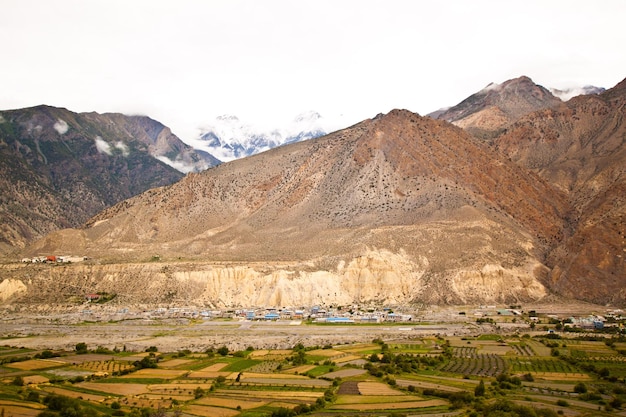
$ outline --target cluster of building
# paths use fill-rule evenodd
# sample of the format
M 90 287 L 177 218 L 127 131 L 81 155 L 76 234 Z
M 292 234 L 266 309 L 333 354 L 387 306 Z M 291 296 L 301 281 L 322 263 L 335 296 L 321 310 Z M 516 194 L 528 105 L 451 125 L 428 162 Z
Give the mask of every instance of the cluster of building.
M 326 309 L 316 306 L 311 308 L 289 309 L 268 308 L 225 310 L 200 310 L 190 307 L 157 308 L 149 311 L 132 312 L 127 308 L 118 309 L 115 313 L 108 313 L 117 315 L 150 318 L 179 318 L 202 319 L 214 319 L 225 318 L 246 321 L 275 321 L 282 320 L 293 321 L 312 320 L 318 323 L 335 323 L 340 324 L 353 323 L 409 322 L 414 321 L 413 315 L 394 312 L 390 309 L 361 311 L 357 309 L 346 311 L 334 308 Z M 100 298 L 100 294 L 86 294 L 85 299 L 91 302 L 96 301 Z M 84 310 L 82 314 L 93 314 L 92 310 Z
M 22 258 L 21 261 L 23 263 L 71 263 L 82 262 L 88 260 L 88 257 L 84 256 L 64 255 L 60 256 L 56 255 L 49 255 L 45 256 L 38 256 L 30 258 Z

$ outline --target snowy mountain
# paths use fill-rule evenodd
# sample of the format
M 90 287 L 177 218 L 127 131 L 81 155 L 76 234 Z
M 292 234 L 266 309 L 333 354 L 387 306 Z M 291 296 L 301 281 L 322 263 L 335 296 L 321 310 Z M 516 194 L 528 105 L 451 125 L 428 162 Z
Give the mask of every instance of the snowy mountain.
M 597 95 L 607 90 L 602 87 L 598 87 L 589 85 L 585 85 L 587 86 L 579 87 L 566 88 L 562 89 L 550 88 L 550 92 L 557 97 L 563 101 L 567 101 L 572 98 L 581 95 Z
M 194 147 L 210 153 L 220 160 L 225 162 L 259 153 L 281 145 L 297 142 L 322 136 L 328 133 L 327 124 L 320 114 L 312 111 L 301 114 L 285 125 L 277 128 L 264 128 L 250 123 L 244 122 L 234 115 L 225 115 L 217 117 L 213 122 L 202 128 L 198 139 L 193 142 Z

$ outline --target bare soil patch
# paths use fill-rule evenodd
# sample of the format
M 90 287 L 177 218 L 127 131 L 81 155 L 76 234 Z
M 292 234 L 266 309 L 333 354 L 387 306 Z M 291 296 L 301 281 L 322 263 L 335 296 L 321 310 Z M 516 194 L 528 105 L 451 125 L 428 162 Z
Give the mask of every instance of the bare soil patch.
M 239 411 L 226 408 L 192 404 L 184 408 L 185 413 L 198 416 L 205 417 L 232 417 L 238 415 Z
M 96 391 L 118 395 L 138 395 L 143 394 L 149 392 L 147 384 L 126 383 L 122 384 L 111 383 L 83 382 L 78 384 L 78 386 L 84 388 Z
M 56 367 L 67 365 L 65 362 L 54 360 L 34 359 L 30 360 L 11 363 L 4 366 L 14 368 L 27 371 L 34 370 Z
M 359 382 L 358 385 L 359 393 L 366 396 L 369 395 L 400 396 L 405 395 L 403 393 L 390 387 L 389 385 L 383 383 L 377 382 Z

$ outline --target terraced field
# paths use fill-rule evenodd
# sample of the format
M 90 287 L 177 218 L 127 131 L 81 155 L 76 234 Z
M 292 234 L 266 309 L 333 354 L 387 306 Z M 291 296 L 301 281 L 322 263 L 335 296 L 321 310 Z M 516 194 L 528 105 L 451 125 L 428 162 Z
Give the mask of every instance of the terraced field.
M 520 406 L 544 409 L 575 417 L 625 415 L 620 401 L 626 402 L 624 356 L 620 350 L 601 341 L 562 340 L 557 343 L 540 337 L 523 339 L 517 336 L 487 335 L 483 338 L 465 339 L 420 336 L 410 341 L 385 341 L 377 339 L 370 343 L 349 344 L 323 348 L 299 344 L 290 350 L 250 350 L 217 354 L 213 352 L 118 352 L 78 355 L 74 352 L 55 352 L 59 356 L 48 359 L 33 358 L 22 349 L 0 348 L 0 357 L 11 359 L 0 365 L 0 405 L 5 417 L 35 417 L 43 410 L 47 410 L 44 399 L 59 396 L 79 402 L 81 411 L 90 411 L 73 417 L 125 416 L 134 417 L 192 416 L 257 417 L 278 415 L 349 416 L 395 414 L 441 416 L 457 412 L 472 414 L 478 404 L 493 404 L 504 401 Z

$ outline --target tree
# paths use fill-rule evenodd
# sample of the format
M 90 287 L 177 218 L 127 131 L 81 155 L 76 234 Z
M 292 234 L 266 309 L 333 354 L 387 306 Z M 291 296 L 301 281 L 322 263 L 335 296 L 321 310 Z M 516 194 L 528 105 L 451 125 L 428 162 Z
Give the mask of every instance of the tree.
M 80 342 L 75 345 L 75 351 L 79 354 L 85 354 L 88 352 L 88 348 L 86 343 L 82 342 Z
M 197 399 L 201 398 L 205 395 L 205 391 L 201 387 L 197 387 L 194 392 L 194 398 Z
M 24 381 L 23 377 L 19 376 L 17 376 L 13 379 L 12 384 L 12 385 L 19 386 L 24 386 Z
M 587 388 L 585 384 L 582 382 L 578 382 L 574 387 L 574 392 L 581 394 L 583 394 L 587 392 Z
M 486 391 L 484 380 L 481 379 L 479 383 L 476 387 L 474 391 L 474 395 L 477 397 L 484 396 Z
M 225 346 L 221 346 L 216 352 L 222 356 L 224 356 L 228 355 L 229 351 L 228 347 Z

